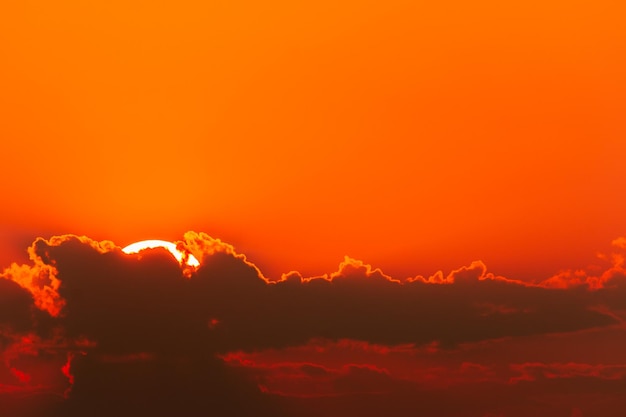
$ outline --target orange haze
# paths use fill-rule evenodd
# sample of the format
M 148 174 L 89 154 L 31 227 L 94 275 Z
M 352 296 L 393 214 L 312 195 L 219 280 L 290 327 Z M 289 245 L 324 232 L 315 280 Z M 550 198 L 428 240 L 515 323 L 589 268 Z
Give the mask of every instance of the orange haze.
M 494 272 L 517 278 L 545 277 L 567 267 L 586 266 L 610 241 L 626 231 L 623 160 L 626 153 L 626 36 L 624 3 L 606 0 L 592 2 L 546 1 L 319 1 L 225 2 L 71 1 L 53 2 L 22 0 L 0 5 L 0 138 L 1 142 L 0 266 L 21 257 L 34 237 L 73 232 L 125 244 L 144 239 L 177 239 L 186 230 L 204 230 L 233 244 L 275 278 L 294 268 L 309 276 L 331 270 L 345 254 L 366 261 L 399 278 L 449 269 L 480 259 Z

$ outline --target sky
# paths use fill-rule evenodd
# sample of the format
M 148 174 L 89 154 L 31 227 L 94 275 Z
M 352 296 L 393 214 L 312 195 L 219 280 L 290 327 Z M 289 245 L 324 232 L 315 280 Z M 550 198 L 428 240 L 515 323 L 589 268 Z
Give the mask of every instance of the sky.
M 611 417 L 613 408 L 626 406 L 625 303 L 626 200 L 621 189 L 626 143 L 626 53 L 625 6 L 617 1 L 340 1 L 263 2 L 59 1 L 22 0 L 0 4 L 0 355 L 0 413 L 20 417 L 92 415 L 125 417 L 149 410 L 155 415 L 231 415 L 364 416 L 375 415 Z M 143 239 L 170 240 L 201 260 L 198 269 L 182 266 L 164 249 L 126 256 L 120 248 Z

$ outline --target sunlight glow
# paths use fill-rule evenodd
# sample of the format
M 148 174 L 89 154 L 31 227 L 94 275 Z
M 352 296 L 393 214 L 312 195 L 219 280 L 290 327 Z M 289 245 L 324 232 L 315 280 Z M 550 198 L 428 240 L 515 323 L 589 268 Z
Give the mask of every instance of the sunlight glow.
M 129 245 L 122 249 L 123 252 L 127 254 L 134 254 L 146 249 L 162 247 L 166 249 L 176 258 L 178 262 L 182 264 L 185 259 L 185 254 L 181 251 L 177 249 L 176 244 L 168 241 L 158 240 L 144 240 Z M 186 261 L 186 265 L 196 267 L 200 265 L 199 261 L 191 254 L 188 254 Z

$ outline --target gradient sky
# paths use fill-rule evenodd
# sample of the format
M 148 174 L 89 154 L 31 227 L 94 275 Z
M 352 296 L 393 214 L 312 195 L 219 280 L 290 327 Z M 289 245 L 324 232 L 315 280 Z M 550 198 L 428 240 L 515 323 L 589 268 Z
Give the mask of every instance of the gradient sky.
M 523 288 L 527 282 L 567 292 L 574 282 L 598 289 L 622 272 L 624 243 L 617 238 L 626 235 L 626 201 L 622 187 L 626 149 L 626 7 L 619 1 L 339 1 L 64 1 L 50 2 L 25 0 L 0 3 L 0 271 L 31 291 L 33 309 L 41 295 L 16 273 L 19 263 L 39 272 L 47 257 L 28 259 L 27 248 L 38 238 L 72 234 L 123 246 L 142 239 L 184 240 L 185 231 L 197 230 L 232 245 L 261 271 L 259 277 L 276 280 L 289 271 L 300 277 L 323 276 L 359 260 L 393 279 L 455 276 L 454 271 L 476 265 Z M 310 331 L 311 341 L 279 345 L 278 353 L 225 349 L 223 362 L 265 379 L 264 391 L 275 394 L 291 386 L 290 399 L 338 392 L 355 381 L 379 381 L 400 370 L 430 343 L 441 343 L 440 337 L 401 341 L 416 344 L 389 363 L 371 357 L 370 344 L 400 350 L 394 341 L 338 330 L 328 350 L 362 350 L 364 367 L 339 360 L 334 353 L 303 371 L 301 367 L 324 342 L 325 332 Z M 470 381 L 487 368 L 461 367 L 464 350 L 427 362 L 437 381 Z M 518 360 L 520 375 L 567 373 L 557 357 Z M 524 311 L 525 299 L 508 306 L 489 298 L 478 303 L 483 314 Z M 511 346 L 549 343 L 535 334 L 503 342 Z M 592 352 L 570 360 L 593 367 L 583 372 L 599 374 Z M 620 308 L 601 298 L 580 305 L 610 304 L 611 314 L 624 320 Z M 495 383 L 517 377 L 499 371 L 480 380 Z M 300 372 L 329 382 L 329 389 L 318 380 L 289 380 Z M 323 413 L 346 406 L 334 402 L 309 411 Z M 626 358 L 617 355 L 608 366 L 625 366 Z M 581 409 L 570 406 L 565 417 L 580 417 Z M 608 332 L 605 338 L 624 341 L 622 333 Z M 470 341 L 476 343 L 500 335 L 487 334 Z M 501 357 L 504 368 L 518 359 Z M 0 392 L 9 379 L 0 373 Z M 587 330 L 605 326 L 588 322 Z
M 72 232 L 125 244 L 147 238 L 178 239 L 185 230 L 202 230 L 231 242 L 275 276 L 295 268 L 314 275 L 332 270 L 345 254 L 362 259 L 403 277 L 451 269 L 480 258 L 501 273 L 538 277 L 584 262 L 626 229 L 626 202 L 618 187 L 626 148 L 624 114 L 626 91 L 626 34 L 623 28 L 624 7 L 618 2 L 414 2 L 175 2 L 18 2 L 4 2 L 0 9 L 2 166 L 1 242 L 5 266 L 37 236 Z M 535 270 L 520 271 L 520 260 L 533 258 Z

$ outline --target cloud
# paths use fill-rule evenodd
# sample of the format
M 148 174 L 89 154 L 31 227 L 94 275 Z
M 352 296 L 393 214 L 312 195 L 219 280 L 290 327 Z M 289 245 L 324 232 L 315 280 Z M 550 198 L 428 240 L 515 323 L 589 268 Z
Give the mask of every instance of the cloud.
M 253 376 L 262 391 L 282 396 L 307 398 L 344 395 L 361 393 L 376 394 L 389 392 L 402 383 L 392 378 L 389 371 L 372 364 L 362 363 L 351 363 L 343 364 L 337 367 L 330 367 L 309 362 L 299 362 L 257 363 L 242 352 L 227 354 L 224 358 L 227 363 L 245 370 L 246 374 Z
M 589 308 L 593 301 L 590 292 L 573 288 L 551 289 L 496 277 L 486 273 L 484 265 L 479 262 L 452 272 L 445 281 L 448 285 L 438 285 L 419 279 L 403 282 L 393 279 L 359 261 L 348 258 L 341 263 L 337 272 L 317 278 L 303 278 L 295 273 L 288 274 L 280 281 L 264 285 L 253 270 L 231 258 L 211 256 L 203 265 L 191 281 L 204 289 L 198 291 L 207 294 L 214 315 L 220 320 L 223 350 L 276 348 L 301 344 L 313 338 L 364 340 L 375 344 L 392 345 L 411 343 L 419 345 L 437 341 L 444 346 L 453 346 L 459 343 L 504 337 L 570 331 L 614 324 L 615 318 Z M 484 310 L 487 305 L 498 306 L 498 309 Z
M 539 285 L 549 288 L 568 288 L 572 287 L 583 286 L 593 290 L 600 290 L 609 287 L 626 286 L 624 278 L 626 275 L 626 251 L 626 237 L 620 237 L 613 240 L 612 245 L 619 250 L 608 254 L 602 253 L 598 254 L 598 258 L 609 265 L 605 268 L 601 268 L 594 273 L 584 269 L 570 270 L 572 269 L 561 271 L 555 275 L 542 281 Z
M 550 379 L 565 378 L 586 377 L 610 380 L 618 380 L 626 378 L 626 365 L 589 364 L 581 363 L 553 363 L 549 364 L 541 363 L 525 363 L 521 364 L 513 364 L 509 366 L 513 371 L 517 372 L 521 375 L 511 378 L 510 382 L 515 383 L 521 381 L 534 381 L 538 379 Z
M 26 290 L 22 288 L 16 283 L 10 280 L 4 279 L 0 279 L 0 329 L 10 330 L 22 333 L 34 329 L 34 324 L 32 318 L 34 307 L 34 301 L 31 294 Z
M 618 237 L 611 242 L 613 246 L 623 249 L 626 249 L 626 237 Z
M 32 269 L 13 266 L 2 275 L 9 279 L 0 280 L 0 320 L 5 323 L 7 343 L 3 344 L 2 356 L 10 368 L 13 379 L 10 386 L 14 392 L 21 382 L 15 375 L 27 375 L 22 369 L 13 367 L 13 361 L 23 361 L 28 352 L 18 350 L 21 334 L 37 331 L 50 335 L 51 339 L 41 341 L 33 348 L 37 356 L 54 363 L 57 385 L 40 386 L 42 390 L 57 398 L 67 396 L 65 401 L 50 403 L 40 416 L 128 416 L 146 413 L 155 416 L 170 416 L 182 412 L 185 416 L 206 415 L 206 409 L 237 415 L 279 415 L 256 385 L 229 368 L 212 353 L 216 350 L 209 345 L 210 331 L 201 313 L 195 310 L 203 301 L 194 299 L 194 290 L 168 252 L 159 250 L 148 251 L 137 256 L 125 256 L 116 245 L 93 242 L 84 237 L 62 236 L 47 240 L 39 238 L 31 248 Z M 36 304 L 32 294 L 45 294 L 51 300 L 60 300 L 60 310 L 47 309 L 47 302 Z M 36 279 L 42 270 L 50 271 L 59 285 L 39 284 Z M 21 416 L 22 405 L 17 404 L 10 409 L 12 416 Z M 40 325 L 33 318 L 34 311 L 48 320 Z M 16 270 L 23 272 L 19 278 L 30 275 L 34 279 L 16 280 Z M 32 378 L 31 385 L 38 385 L 42 378 Z M 239 396 L 246 398 L 245 402 L 238 401 Z
M 162 355 L 151 358 L 144 357 L 134 361 L 116 361 L 104 360 L 96 355 L 88 354 L 72 362 L 71 371 L 75 381 L 68 399 L 59 410 L 58 416 L 132 416 L 141 415 L 162 416 L 183 415 L 192 417 L 205 415 L 210 412 L 216 415 L 259 416 L 282 415 L 270 403 L 269 398 L 262 393 L 255 384 L 251 383 L 235 370 L 229 368 L 221 361 L 209 355 L 202 357 L 194 356 Z
M 621 288 L 622 271 L 614 271 L 603 281 L 607 287 L 600 295 L 576 287 L 554 288 L 511 280 L 488 273 L 482 261 L 452 271 L 446 278 L 417 278 L 401 282 L 362 262 L 346 257 L 336 272 L 321 277 L 305 278 L 294 272 L 286 275 L 279 281 L 269 282 L 253 264 L 227 244 L 203 234 L 188 232 L 180 245 L 202 259 L 202 264 L 189 280 L 184 278 L 179 266 L 165 250 L 148 251 L 139 256 L 127 256 L 111 243 L 93 242 L 86 238 L 68 236 L 37 240 L 31 249 L 35 273 L 45 268 L 53 268 L 56 291 L 49 285 L 24 286 L 36 294 L 42 286 L 62 305 L 61 321 L 69 336 L 92 338 L 111 352 L 130 353 L 152 349 L 157 352 L 170 349 L 173 340 L 194 339 L 204 349 L 224 352 L 235 349 L 251 350 L 302 344 L 313 338 L 351 339 L 386 345 L 440 343 L 445 346 L 500 337 L 571 331 L 615 324 L 616 318 L 591 307 L 602 301 L 611 301 L 612 285 Z M 10 279 L 17 280 L 12 268 L 7 274 Z
M 202 415 L 209 408 L 233 415 L 280 415 L 273 394 L 289 392 L 287 381 L 301 387 L 299 392 L 315 391 L 313 384 L 325 380 L 325 393 L 397 395 L 389 391 L 415 390 L 427 376 L 456 383 L 497 381 L 490 366 L 466 361 L 443 370 L 430 366 L 417 378 L 402 379 L 376 363 L 346 361 L 333 367 L 312 362 L 279 362 L 259 373 L 262 367 L 229 365 L 228 354 L 286 350 L 306 345 L 313 340 L 329 341 L 345 349 L 360 349 L 380 355 L 393 355 L 399 352 L 439 352 L 455 350 L 468 343 L 571 332 L 619 325 L 623 322 L 617 309 L 624 305 L 624 274 L 618 261 L 598 278 L 599 285 L 552 285 L 549 281 L 535 284 L 494 276 L 480 260 L 444 275 L 397 280 L 359 260 L 346 257 L 335 272 L 307 279 L 294 270 L 276 281 L 269 281 L 254 264 L 228 244 L 202 233 L 188 232 L 177 246 L 201 260 L 200 268 L 183 270 L 169 252 L 158 248 L 127 256 L 115 244 L 69 235 L 36 240 L 29 250 L 32 265 L 11 265 L 0 280 L 0 339 L 6 371 L 0 382 L 6 387 L 34 386 L 45 380 L 44 391 L 68 396 L 46 415 L 127 416 L 150 410 L 151 415 L 171 415 L 184 410 L 187 416 Z M 41 370 L 45 361 L 56 369 L 55 378 L 45 379 Z M 38 360 L 19 350 L 27 337 Z M 514 370 L 525 375 L 537 375 L 538 370 L 529 366 Z M 236 399 L 242 396 L 248 399 L 244 404 Z
M 13 264 L 3 272 L 2 277 L 3 277 L 18 284 L 31 293 L 35 303 L 39 309 L 47 311 L 50 315 L 54 316 L 58 315 L 63 306 L 63 302 L 58 295 L 58 288 L 60 283 L 56 276 L 56 270 L 54 266 L 43 261 L 39 255 L 35 254 L 35 249 L 39 239 L 28 249 L 29 257 L 33 264 L 31 265 L 21 265 Z

